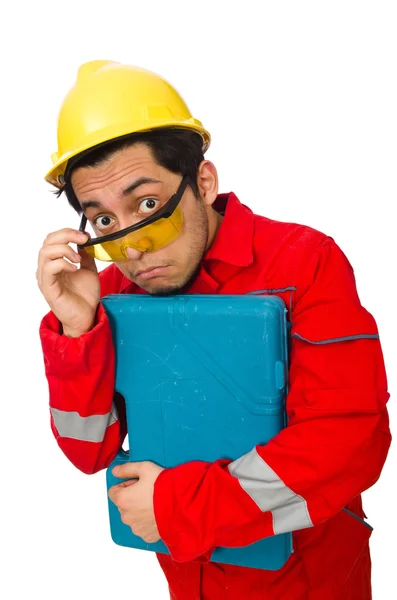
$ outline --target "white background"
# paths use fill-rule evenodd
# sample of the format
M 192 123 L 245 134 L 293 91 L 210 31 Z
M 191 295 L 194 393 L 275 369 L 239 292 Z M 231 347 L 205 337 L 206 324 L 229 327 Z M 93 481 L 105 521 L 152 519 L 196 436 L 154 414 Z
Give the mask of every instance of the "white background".
M 395 2 L 374 1 L 214 2 L 117 2 L 88 1 L 4 3 L 1 13 L 1 131 L 2 270 L 1 393 L 3 412 L 0 437 L 2 468 L 1 520 L 2 571 L 0 596 L 9 600 L 32 597 L 82 600 L 88 598 L 169 598 L 165 580 L 153 554 L 120 548 L 110 540 L 104 472 L 89 477 L 76 470 L 59 451 L 49 427 L 48 392 L 38 335 L 38 325 L 47 308 L 35 282 L 37 253 L 48 232 L 67 226 L 78 227 L 78 218 L 63 198 L 57 200 L 42 178 L 50 166 L 50 154 L 56 150 L 56 118 L 62 99 L 73 82 L 79 64 L 92 59 L 112 59 L 154 70 L 176 85 L 193 112 L 212 133 L 213 143 L 207 155 L 218 167 L 222 192 L 232 190 L 254 211 L 279 220 L 304 223 L 330 234 L 346 253 L 354 267 L 361 302 L 378 320 L 391 391 L 390 412 L 394 429 L 396 377 L 395 358 L 396 271 L 395 228 L 397 120 L 396 65 L 397 50 Z M 375 600 L 396 600 L 395 550 L 396 546 L 395 491 L 396 450 L 393 446 L 379 483 L 364 495 L 365 508 L 372 526 L 373 586 Z

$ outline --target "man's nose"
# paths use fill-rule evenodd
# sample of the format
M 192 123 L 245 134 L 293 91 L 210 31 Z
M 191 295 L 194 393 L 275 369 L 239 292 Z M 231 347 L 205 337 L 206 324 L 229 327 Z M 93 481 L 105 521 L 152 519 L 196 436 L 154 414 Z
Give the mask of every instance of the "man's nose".
M 143 253 L 141 251 L 131 247 L 127 247 L 126 249 L 125 247 L 126 256 L 127 254 L 128 259 L 133 260 L 139 260 L 141 257 Z

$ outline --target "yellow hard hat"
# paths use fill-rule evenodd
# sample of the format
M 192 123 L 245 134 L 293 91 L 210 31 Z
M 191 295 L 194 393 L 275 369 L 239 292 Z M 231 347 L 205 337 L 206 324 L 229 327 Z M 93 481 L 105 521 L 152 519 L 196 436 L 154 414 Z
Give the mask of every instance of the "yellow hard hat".
M 76 83 L 67 94 L 60 111 L 58 122 L 58 151 L 52 155 L 53 166 L 44 177 L 48 182 L 59 188 L 63 187 L 63 178 L 68 160 L 82 152 L 107 141 L 132 133 L 167 127 L 188 129 L 199 133 L 203 140 L 203 153 L 210 145 L 210 135 L 199 121 L 193 118 L 187 106 L 176 90 L 160 76 L 154 73 L 140 68 L 111 61 L 98 60 L 83 64 L 79 69 Z

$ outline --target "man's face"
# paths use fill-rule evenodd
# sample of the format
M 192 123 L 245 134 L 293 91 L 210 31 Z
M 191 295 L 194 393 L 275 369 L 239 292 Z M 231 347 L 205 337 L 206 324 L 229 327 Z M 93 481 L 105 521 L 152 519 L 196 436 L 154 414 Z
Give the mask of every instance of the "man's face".
M 156 163 L 149 148 L 143 144 L 136 144 L 116 153 L 106 161 L 95 167 L 79 167 L 72 173 L 71 180 L 74 191 L 97 237 L 116 232 L 149 217 L 175 193 L 182 179 L 181 175 L 173 173 Z M 151 294 L 167 294 L 177 292 L 187 284 L 194 275 L 217 227 L 215 222 L 219 220 L 211 207 L 216 194 L 208 194 L 204 185 L 206 200 L 196 198 L 190 186 L 186 188 L 180 204 L 183 215 L 183 225 L 180 235 L 172 242 L 163 248 L 151 253 L 144 253 L 132 248 L 127 249 L 128 261 L 115 264 L 126 277 Z M 143 178 L 155 180 L 141 184 L 127 194 L 122 193 Z

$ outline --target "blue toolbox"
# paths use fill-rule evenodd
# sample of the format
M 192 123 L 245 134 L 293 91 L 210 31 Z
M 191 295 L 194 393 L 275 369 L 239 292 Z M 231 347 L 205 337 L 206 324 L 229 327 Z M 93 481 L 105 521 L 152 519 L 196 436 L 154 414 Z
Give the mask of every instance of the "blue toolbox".
M 288 390 L 288 328 L 285 303 L 277 296 L 239 295 L 183 295 L 163 297 L 117 294 L 104 297 L 102 302 L 111 324 L 116 357 L 116 390 L 125 398 L 129 446 L 128 452 L 121 449 L 107 470 L 107 489 L 121 481 L 110 472 L 115 465 L 131 461 L 152 461 L 163 467 L 173 467 L 192 460 L 214 461 L 221 458 L 237 459 L 258 444 L 265 444 L 286 426 L 285 401 Z M 211 560 L 215 562 L 271 570 L 281 569 L 292 553 L 292 534 L 286 533 L 261 540 L 247 547 L 214 549 Z M 111 533 L 114 542 L 123 546 L 165 553 L 169 552 L 162 540 L 150 545 L 133 534 L 130 528 L 122 522 L 117 508 L 108 498 Z

